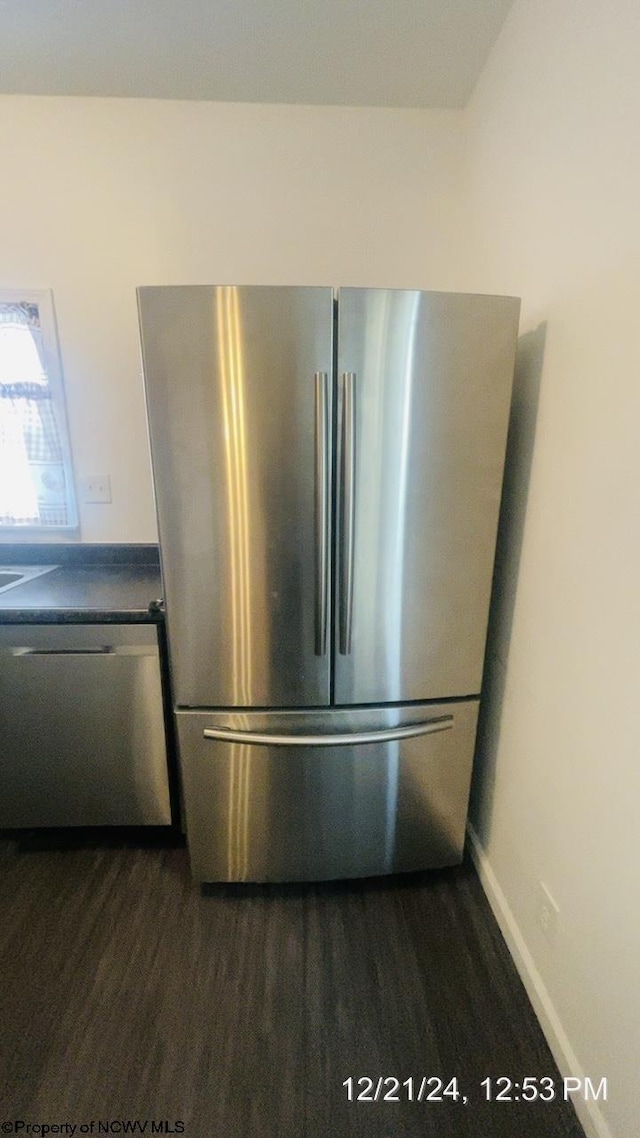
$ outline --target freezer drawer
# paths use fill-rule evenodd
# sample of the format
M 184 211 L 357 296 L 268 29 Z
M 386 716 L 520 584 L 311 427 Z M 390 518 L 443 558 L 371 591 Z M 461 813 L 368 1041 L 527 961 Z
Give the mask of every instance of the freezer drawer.
M 176 713 L 186 812 L 187 832 L 193 875 L 200 881 L 264 881 L 317 880 L 375 875 L 454 864 L 461 860 L 478 710 L 477 700 L 423 705 L 327 711 L 229 713 L 181 710 Z
M 0 827 L 16 827 L 169 824 L 171 820 L 157 634 L 155 627 L 140 625 L 20 625 L 0 627 Z

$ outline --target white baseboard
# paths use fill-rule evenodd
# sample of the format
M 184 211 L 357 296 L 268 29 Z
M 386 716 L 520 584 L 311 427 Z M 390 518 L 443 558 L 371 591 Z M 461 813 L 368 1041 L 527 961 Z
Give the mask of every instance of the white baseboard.
M 472 825 L 468 822 L 467 831 L 470 842 L 470 852 L 482 886 L 533 1007 L 537 1018 L 562 1076 L 585 1077 L 540 974 L 479 839 Z M 573 1100 L 576 1111 L 587 1138 L 614 1138 L 597 1104 L 578 1097 Z

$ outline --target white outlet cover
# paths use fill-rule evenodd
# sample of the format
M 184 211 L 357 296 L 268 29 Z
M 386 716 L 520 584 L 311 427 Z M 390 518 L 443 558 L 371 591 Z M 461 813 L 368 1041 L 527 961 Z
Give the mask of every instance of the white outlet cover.
M 112 500 L 110 474 L 101 474 L 99 475 L 90 475 L 84 476 L 81 480 L 81 491 L 82 499 L 86 504 L 99 503 L 111 503 Z

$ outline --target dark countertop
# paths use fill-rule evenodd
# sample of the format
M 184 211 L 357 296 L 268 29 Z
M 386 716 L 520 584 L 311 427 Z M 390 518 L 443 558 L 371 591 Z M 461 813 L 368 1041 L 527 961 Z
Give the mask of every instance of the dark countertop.
M 55 570 L 0 593 L 0 623 L 130 623 L 163 621 L 163 615 L 156 602 L 163 596 L 157 546 L 118 546 L 31 544 L 0 545 L 0 565 L 20 564 L 25 565 L 45 564 L 59 566 Z

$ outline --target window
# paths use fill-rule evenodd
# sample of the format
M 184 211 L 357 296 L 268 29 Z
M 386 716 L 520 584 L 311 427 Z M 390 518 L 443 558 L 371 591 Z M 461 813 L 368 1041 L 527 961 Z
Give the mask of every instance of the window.
M 50 292 L 23 293 L 0 291 L 0 529 L 41 530 L 76 529 L 77 520 L 63 390 L 52 296 Z

